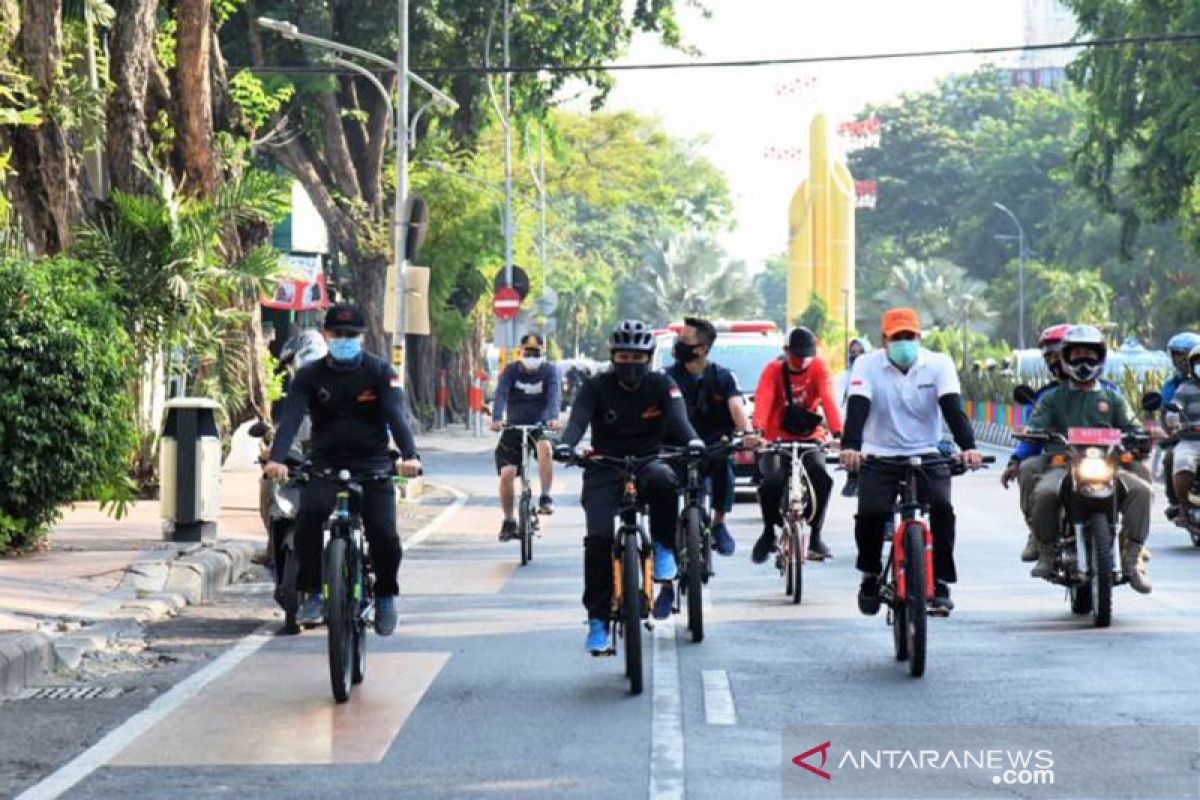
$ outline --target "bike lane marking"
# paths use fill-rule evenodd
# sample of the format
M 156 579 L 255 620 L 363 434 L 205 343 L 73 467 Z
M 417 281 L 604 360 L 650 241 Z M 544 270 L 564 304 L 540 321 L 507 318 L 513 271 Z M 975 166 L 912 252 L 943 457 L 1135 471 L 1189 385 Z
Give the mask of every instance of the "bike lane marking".
M 360 764 L 381 762 L 398 733 L 448 660 L 450 653 L 405 653 L 377 652 L 369 655 L 367 680 L 355 688 L 347 704 L 331 702 L 326 654 L 267 651 L 254 654 L 216 681 L 202 697 L 195 697 L 135 740 L 110 763 L 122 767 L 295 765 L 316 764 Z M 246 710 L 253 710 L 253 724 L 245 724 Z
M 108 733 L 103 738 L 50 775 L 17 796 L 16 800 L 55 800 L 110 762 L 130 745 L 178 709 L 275 638 L 278 622 L 269 622 L 242 639 L 220 656 L 157 698 L 148 706 Z M 455 503 L 403 543 L 412 547 L 418 546 L 465 505 L 468 495 L 448 486 L 456 496 Z M 320 696 L 328 702 L 328 687 L 324 686 Z M 324 666 L 318 674 L 327 675 Z
M 683 730 L 681 692 L 676 644 L 676 628 L 673 620 L 656 621 L 653 638 L 653 700 L 649 800 L 682 800 L 685 795 L 685 756 Z
M 723 670 L 702 670 L 702 678 L 706 723 L 715 726 L 732 726 L 737 724 L 737 717 L 735 705 L 727 672 Z

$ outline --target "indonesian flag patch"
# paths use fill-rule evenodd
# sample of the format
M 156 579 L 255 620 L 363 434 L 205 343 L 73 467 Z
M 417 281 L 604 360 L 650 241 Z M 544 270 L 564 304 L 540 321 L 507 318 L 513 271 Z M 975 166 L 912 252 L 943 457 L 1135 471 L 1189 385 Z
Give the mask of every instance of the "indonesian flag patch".
M 669 390 L 669 397 L 673 399 L 681 399 L 682 395 L 681 390 L 676 386 L 672 386 Z
M 390 386 L 394 388 L 402 388 L 401 380 L 399 376 L 394 373 L 390 379 Z

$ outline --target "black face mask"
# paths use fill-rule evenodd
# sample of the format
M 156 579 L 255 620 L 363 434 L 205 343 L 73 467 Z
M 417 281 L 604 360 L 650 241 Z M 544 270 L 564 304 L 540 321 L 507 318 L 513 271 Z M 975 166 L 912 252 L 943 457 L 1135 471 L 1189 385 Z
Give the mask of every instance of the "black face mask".
M 673 356 L 676 361 L 682 364 L 686 364 L 697 359 L 696 350 L 703 345 L 690 345 L 681 341 L 675 341 L 673 348 Z
M 619 382 L 626 388 L 633 389 L 638 388 L 649 373 L 649 364 L 644 362 L 639 363 L 614 363 L 614 370 L 618 377 Z

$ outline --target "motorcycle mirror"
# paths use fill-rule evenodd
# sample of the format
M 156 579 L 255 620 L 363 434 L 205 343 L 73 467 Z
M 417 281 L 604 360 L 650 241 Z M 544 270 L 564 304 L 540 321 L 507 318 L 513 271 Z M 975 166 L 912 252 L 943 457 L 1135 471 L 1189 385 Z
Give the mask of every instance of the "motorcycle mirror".
M 1036 400 L 1036 392 L 1028 385 L 1022 384 L 1014 388 L 1013 393 L 1013 399 L 1016 404 L 1021 405 L 1033 405 Z
M 259 420 L 250 427 L 248 431 L 248 435 L 253 438 L 262 438 L 266 435 L 268 428 L 265 422 L 261 420 Z
M 1144 394 L 1141 401 L 1143 410 L 1147 412 L 1154 412 L 1159 410 L 1163 406 L 1161 393 L 1151 391 Z

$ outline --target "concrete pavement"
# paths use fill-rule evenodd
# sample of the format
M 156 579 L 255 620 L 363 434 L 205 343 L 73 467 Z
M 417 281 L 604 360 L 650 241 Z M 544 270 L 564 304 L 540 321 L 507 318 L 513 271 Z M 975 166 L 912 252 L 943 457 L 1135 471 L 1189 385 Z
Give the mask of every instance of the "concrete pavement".
M 956 484 L 961 581 L 952 618 L 931 623 L 928 675 L 915 681 L 894 660 L 884 616 L 865 618 L 856 612 L 850 501 L 837 497 L 828 524 L 835 560 L 807 568 L 805 601 L 799 608 L 786 602 L 778 573 L 749 563 L 749 549 L 758 531 L 754 505 L 739 504 L 734 520 L 739 553 L 718 563 L 718 576 L 710 586 L 706 640 L 695 646 L 680 626 L 660 626 L 646 655 L 652 668 L 645 695 L 630 698 L 618 659 L 594 659 L 583 651 L 581 512 L 577 506 L 578 474 L 569 470 L 559 483 L 559 512 L 546 523 L 531 566 L 518 567 L 516 546 L 495 542 L 494 470 L 486 456 L 424 447 L 428 472 L 474 495 L 433 534 L 405 552 L 401 632 L 392 639 L 371 638 L 367 681 L 348 706 L 333 706 L 325 677 L 323 630 L 297 637 L 244 639 L 237 660 L 161 706 L 149 720 L 115 729 L 66 796 L 90 798 L 256 795 L 266 797 L 318 797 L 349 793 L 361 798 L 441 798 L 780 797 L 784 728 L 831 724 L 904 726 L 977 724 L 1048 725 L 1191 723 L 1200 718 L 1200 692 L 1192 678 L 1200 650 L 1199 594 L 1192 578 L 1198 553 L 1180 532 L 1156 521 L 1153 537 L 1155 593 L 1146 598 L 1120 588 L 1111 630 L 1097 630 L 1071 614 L 1060 590 L 1030 578 L 1017 556 L 1023 542 L 1014 493 L 999 489 L 997 469 L 964 478 Z

